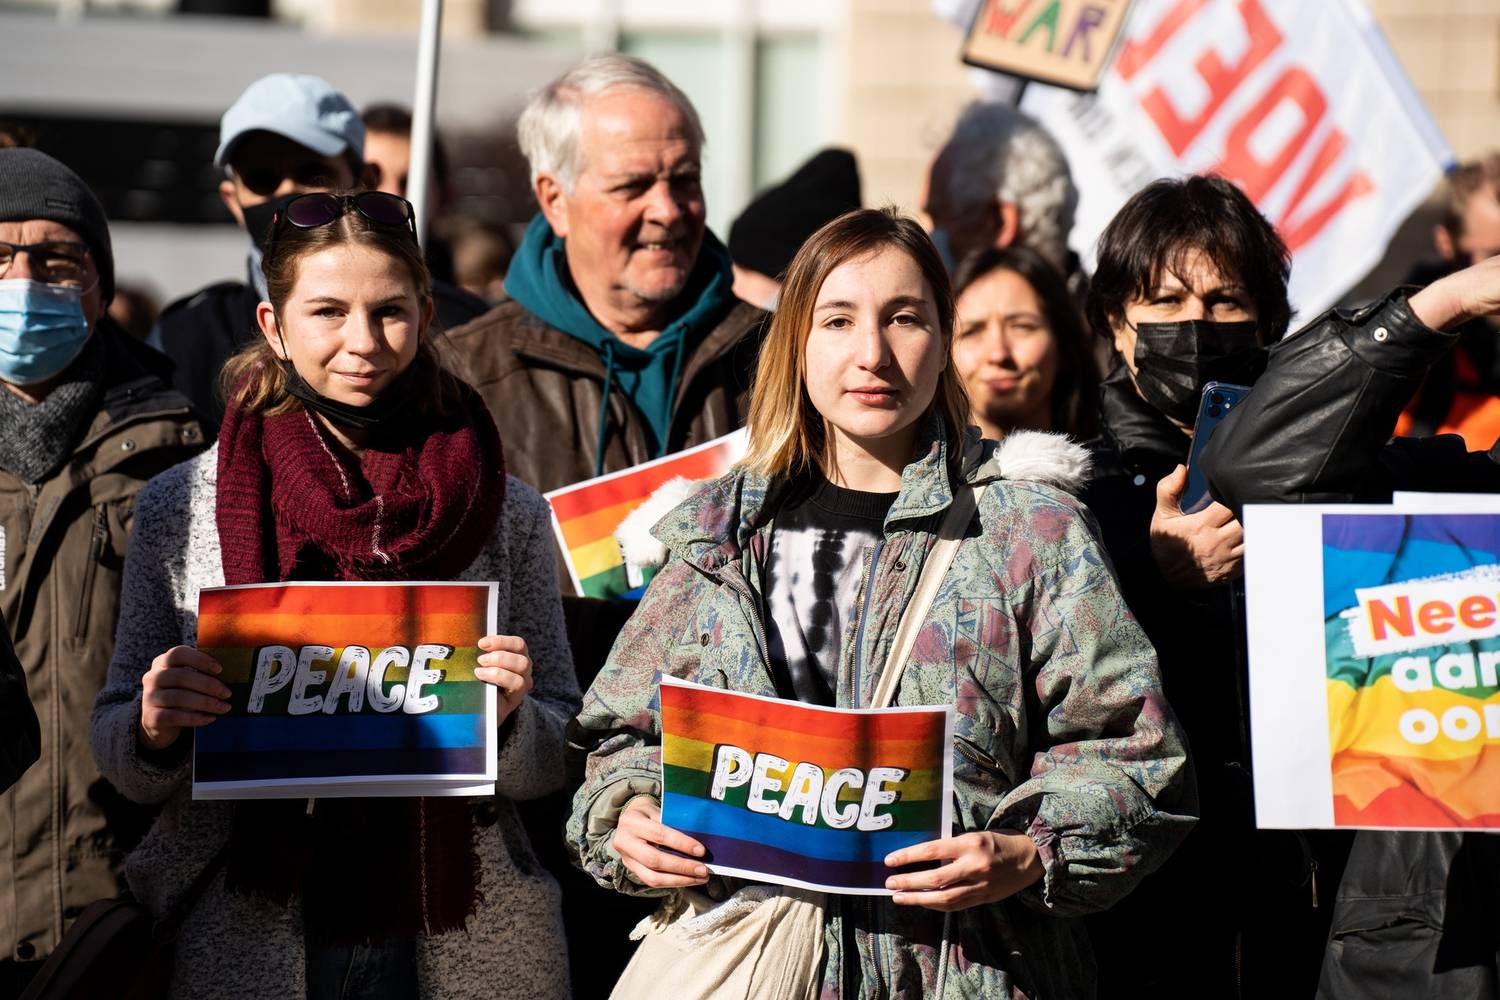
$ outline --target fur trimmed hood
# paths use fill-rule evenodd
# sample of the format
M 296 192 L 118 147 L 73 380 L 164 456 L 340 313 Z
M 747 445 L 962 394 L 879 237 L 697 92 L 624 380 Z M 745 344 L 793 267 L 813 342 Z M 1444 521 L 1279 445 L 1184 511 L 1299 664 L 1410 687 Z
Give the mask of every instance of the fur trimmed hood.
M 1011 433 L 999 442 L 970 439 L 965 464 L 966 477 L 971 481 L 1011 480 L 1035 482 L 1076 495 L 1087 485 L 1091 472 L 1091 456 L 1087 448 L 1062 433 L 1021 430 Z M 653 533 L 653 528 L 669 513 L 704 486 L 705 482 L 677 477 L 665 483 L 621 522 L 614 533 L 627 566 L 636 569 L 662 566 L 667 560 L 670 550 Z
M 1074 441 L 1064 433 L 1021 430 L 1013 432 L 998 442 L 980 442 L 986 446 L 993 446 L 993 451 L 981 464 L 976 474 L 971 474 L 969 479 L 996 479 L 1037 482 L 1078 496 L 1087 484 L 1092 471 L 1092 455 L 1085 446 Z
M 647 500 L 625 517 L 615 530 L 614 535 L 627 566 L 632 569 L 659 567 L 668 559 L 668 548 L 652 534 L 652 528 L 670 511 L 686 500 L 704 484 L 704 480 L 690 480 L 683 477 L 675 477 L 660 485 Z

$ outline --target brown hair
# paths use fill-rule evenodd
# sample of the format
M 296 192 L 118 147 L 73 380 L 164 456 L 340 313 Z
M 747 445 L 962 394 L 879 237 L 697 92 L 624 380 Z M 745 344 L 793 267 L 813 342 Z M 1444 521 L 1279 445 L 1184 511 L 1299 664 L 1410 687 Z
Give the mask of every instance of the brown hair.
M 304 257 L 335 246 L 355 244 L 377 250 L 404 265 L 414 280 L 419 300 L 424 306 L 432 301 L 431 279 L 421 251 L 409 230 L 378 224 L 351 207 L 338 219 L 326 225 L 303 229 L 289 225 L 274 227 L 261 264 L 270 301 L 280 324 L 286 303 L 298 279 L 300 262 Z M 231 405 L 244 412 L 274 415 L 293 411 L 303 406 L 286 389 L 283 366 L 265 338 L 257 335 L 253 342 L 226 361 L 219 380 L 220 395 Z M 434 320 L 419 343 L 416 355 L 411 363 L 417 383 L 411 394 L 415 410 L 419 415 L 443 416 L 461 405 L 461 382 L 444 364 L 441 332 Z M 337 198 L 353 192 L 331 192 Z
M 1465 234 L 1464 220 L 1470 198 L 1487 184 L 1500 193 L 1500 151 L 1492 151 L 1477 159 L 1458 165 L 1447 177 L 1447 200 L 1441 224 L 1456 241 Z
M 1067 287 L 1066 279 L 1048 259 L 1029 247 L 1017 246 L 986 249 L 970 256 L 958 267 L 955 279 L 955 299 L 961 298 L 967 288 L 991 273 L 1003 270 L 1013 272 L 1029 284 L 1037 295 L 1057 349 L 1058 371 L 1051 393 L 1050 408 L 1052 430 L 1063 431 L 1080 440 L 1088 440 L 1098 434 L 1098 403 L 1099 373 L 1081 313 Z
M 829 274 L 841 264 L 893 247 L 909 255 L 920 268 L 934 296 L 945 358 L 951 347 L 954 325 L 954 303 L 949 277 L 927 233 L 914 221 L 888 208 L 856 210 L 843 214 L 814 233 L 797 252 L 787 270 L 778 303 L 759 357 L 749 405 L 749 447 L 741 465 L 763 475 L 792 474 L 816 468 L 828 474 L 831 457 L 827 423 L 814 407 L 805 387 L 806 346 L 818 293 Z M 934 408 L 940 413 L 950 448 L 958 446 L 971 411 L 966 392 L 951 363 L 943 369 L 929 412 Z
M 1292 257 L 1277 231 L 1237 185 L 1219 176 L 1197 175 L 1155 180 L 1131 197 L 1108 224 L 1097 242 L 1097 264 L 1089 284 L 1086 315 L 1096 334 L 1112 341 L 1114 325 L 1123 322 L 1128 302 L 1147 297 L 1168 271 L 1183 277 L 1186 263 L 1194 252 L 1204 255 L 1224 281 L 1240 285 L 1256 308 L 1257 336 L 1263 345 L 1281 340 L 1293 315 L 1287 292 Z

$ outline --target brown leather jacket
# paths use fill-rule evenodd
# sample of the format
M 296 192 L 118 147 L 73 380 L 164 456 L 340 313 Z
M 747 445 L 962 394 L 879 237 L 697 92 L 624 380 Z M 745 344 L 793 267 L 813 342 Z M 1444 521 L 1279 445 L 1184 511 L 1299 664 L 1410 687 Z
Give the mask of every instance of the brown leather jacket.
M 509 297 L 483 315 L 449 333 L 455 367 L 480 391 L 501 432 L 508 472 L 544 492 L 593 477 L 606 366 L 594 348 L 549 325 Z M 688 342 L 674 399 L 666 446 L 672 452 L 729 433 L 743 424 L 765 313 L 739 302 L 710 330 Z M 522 814 L 542 864 L 559 880 L 563 891 L 563 915 L 570 942 L 608 937 L 624 941 L 630 928 L 648 912 L 626 897 L 602 891 L 566 859 L 558 833 L 569 812 L 570 796 L 560 794 L 523 805 Z M 576 596 L 558 546 L 554 545 L 570 646 L 580 688 L 588 688 L 634 605 L 634 601 L 604 601 Z M 604 448 L 604 471 L 616 471 L 651 459 L 643 417 L 621 391 L 610 393 Z M 612 946 L 588 952 L 592 965 L 574 964 L 575 984 L 613 984 L 629 955 Z
M 498 425 L 504 446 L 507 471 L 543 492 L 593 477 L 606 366 L 594 348 L 545 323 L 514 300 L 505 299 L 490 311 L 448 334 L 458 369 L 480 392 Z M 667 442 L 668 454 L 739 429 L 743 423 L 765 312 L 740 302 L 688 350 L 677 387 Z M 610 393 L 603 471 L 617 471 L 651 459 L 642 416 L 621 392 Z

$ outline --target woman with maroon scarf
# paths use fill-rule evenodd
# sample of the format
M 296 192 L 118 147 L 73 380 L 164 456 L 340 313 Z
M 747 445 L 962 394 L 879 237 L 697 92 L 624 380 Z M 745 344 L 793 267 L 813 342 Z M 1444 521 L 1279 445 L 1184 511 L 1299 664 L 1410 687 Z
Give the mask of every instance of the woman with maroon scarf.
M 174 907 L 203 873 L 210 879 L 180 928 L 172 984 L 173 997 L 565 997 L 567 966 L 556 883 L 537 865 L 511 802 L 545 794 L 563 785 L 563 729 L 580 704 L 561 616 L 546 505 L 532 489 L 505 474 L 500 437 L 478 394 L 442 367 L 429 284 L 406 202 L 389 194 L 303 195 L 279 213 L 263 264 L 269 296 L 257 311 L 261 335 L 226 366 L 223 382 L 228 409 L 216 448 L 157 477 L 140 493 L 125 571 L 117 647 L 93 716 L 93 747 L 104 775 L 134 800 L 165 803 L 159 820 L 125 867 L 134 895 L 160 916 Z M 211 724 L 228 706 L 218 663 L 194 648 L 197 594 L 204 586 L 294 580 L 450 580 L 499 580 L 499 634 L 480 638 L 479 678 L 498 687 L 501 721 L 498 794 L 484 798 L 345 799 L 213 802 L 190 799 L 190 729 Z

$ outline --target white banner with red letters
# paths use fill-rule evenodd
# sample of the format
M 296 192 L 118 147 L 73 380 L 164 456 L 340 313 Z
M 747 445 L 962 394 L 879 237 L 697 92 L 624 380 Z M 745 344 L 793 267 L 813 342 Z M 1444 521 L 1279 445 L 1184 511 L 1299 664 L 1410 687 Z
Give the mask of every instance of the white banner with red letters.
M 1361 0 L 1140 0 L 1133 6 L 1121 45 L 1096 94 L 1082 94 L 1036 83 L 1027 88 L 1021 106 L 1044 123 L 1065 148 L 1081 198 L 1072 243 L 1091 270 L 1096 239 L 1121 205 L 1142 186 L 1159 177 L 1215 172 L 1237 183 L 1276 226 L 1293 254 L 1291 301 L 1304 321 L 1333 304 L 1378 263 L 1395 229 L 1431 191 L 1454 156 Z M 1046 6 L 1041 0 L 1012 0 L 1013 5 Z

